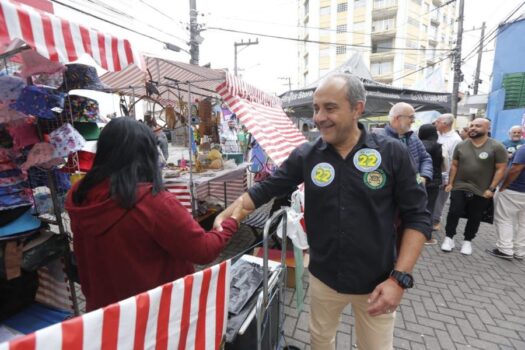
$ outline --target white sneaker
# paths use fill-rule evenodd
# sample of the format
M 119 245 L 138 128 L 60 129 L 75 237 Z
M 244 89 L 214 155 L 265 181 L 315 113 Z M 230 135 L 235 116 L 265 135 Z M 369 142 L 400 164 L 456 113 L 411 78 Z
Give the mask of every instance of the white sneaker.
M 471 255 L 472 253 L 472 245 L 470 241 L 464 241 L 462 244 L 461 250 L 461 254 L 467 255 Z
M 455 248 L 455 244 L 453 239 L 449 237 L 445 237 L 445 238 L 441 246 L 441 250 L 445 252 L 450 252 Z

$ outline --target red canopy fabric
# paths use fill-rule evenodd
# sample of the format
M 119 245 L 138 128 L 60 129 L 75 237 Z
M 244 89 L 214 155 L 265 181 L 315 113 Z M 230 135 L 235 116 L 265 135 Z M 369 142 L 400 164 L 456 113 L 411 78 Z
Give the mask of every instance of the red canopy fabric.
M 128 40 L 117 38 L 69 21 L 48 13 L 39 11 L 29 6 L 14 3 L 8 0 L 0 0 L 0 42 L 7 43 L 15 39 L 21 39 L 43 56 L 51 60 L 66 63 L 77 60 L 81 55 L 86 54 L 90 56 L 103 68 L 110 71 L 118 71 L 133 63 L 142 68 L 141 58 L 132 48 Z

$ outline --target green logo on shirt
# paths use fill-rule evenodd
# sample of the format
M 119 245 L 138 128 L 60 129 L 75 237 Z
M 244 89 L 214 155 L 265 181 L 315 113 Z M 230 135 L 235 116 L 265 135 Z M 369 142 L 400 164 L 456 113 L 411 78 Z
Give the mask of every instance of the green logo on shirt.
M 363 180 L 366 186 L 370 188 L 371 189 L 376 190 L 384 187 L 384 186 L 386 182 L 386 175 L 383 170 L 377 170 L 365 173 L 364 172 Z

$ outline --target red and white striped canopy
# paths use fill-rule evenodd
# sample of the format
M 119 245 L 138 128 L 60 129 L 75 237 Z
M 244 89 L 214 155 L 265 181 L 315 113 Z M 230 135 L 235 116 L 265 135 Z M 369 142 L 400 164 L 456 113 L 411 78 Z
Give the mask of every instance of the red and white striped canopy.
M 63 19 L 51 14 L 39 11 L 29 6 L 14 3 L 8 0 L 0 0 L 0 42 L 9 42 L 16 39 L 21 39 L 43 56 L 51 60 L 66 63 L 74 61 L 84 54 L 91 56 L 102 68 L 111 71 L 118 71 L 133 63 L 142 68 L 141 58 L 132 48 L 128 40 L 118 38 Z
M 225 81 L 217 87 L 217 91 L 228 105 L 229 109 L 235 112 L 240 121 L 244 124 L 274 163 L 279 166 L 284 162 L 292 151 L 298 146 L 307 141 L 304 136 L 286 115 L 281 106 L 281 100 L 277 97 L 269 95 L 262 91 L 231 75 L 227 75 Z

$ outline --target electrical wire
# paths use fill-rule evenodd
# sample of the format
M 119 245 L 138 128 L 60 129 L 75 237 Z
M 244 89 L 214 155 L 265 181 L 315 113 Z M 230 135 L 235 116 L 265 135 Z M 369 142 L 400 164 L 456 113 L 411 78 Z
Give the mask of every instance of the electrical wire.
M 214 30 L 230 32 L 250 35 L 277 39 L 309 43 L 321 44 L 341 46 L 349 47 L 366 48 L 371 48 L 374 46 L 366 45 L 352 44 L 338 43 L 323 41 L 304 39 L 294 38 L 274 35 L 258 33 L 251 32 L 232 29 L 227 28 L 213 27 L 207 27 L 208 30 Z M 397 47 L 388 48 L 388 49 L 401 51 L 426 51 L 426 49 L 417 48 Z M 449 49 L 433 49 L 436 51 L 452 51 Z M 377 46 L 377 48 L 387 48 L 385 47 Z

